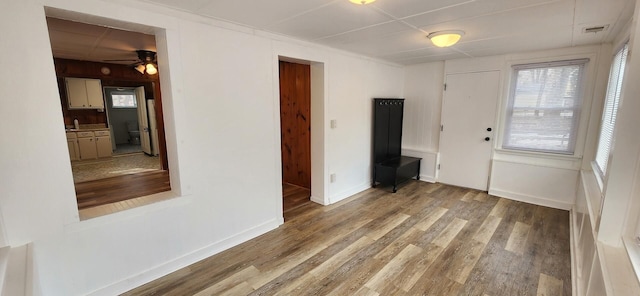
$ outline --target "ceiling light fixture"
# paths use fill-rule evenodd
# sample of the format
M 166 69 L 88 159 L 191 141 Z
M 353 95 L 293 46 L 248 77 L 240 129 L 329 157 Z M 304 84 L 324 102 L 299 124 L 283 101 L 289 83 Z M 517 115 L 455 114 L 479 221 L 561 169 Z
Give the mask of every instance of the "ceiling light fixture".
M 363 5 L 369 4 L 375 1 L 376 0 L 348 0 L 351 2 L 356 4 Z
M 460 39 L 463 34 L 464 36 L 464 31 L 456 30 L 449 30 L 445 31 L 439 31 L 428 34 L 427 38 L 429 38 L 435 46 L 440 47 L 449 47 L 457 43 Z
M 142 74 L 144 74 L 146 68 L 145 65 L 141 64 L 136 66 L 133 68 Z
M 142 74 L 155 75 L 158 71 L 155 62 L 156 57 L 156 53 L 152 51 L 142 50 L 138 50 L 137 52 L 140 62 L 133 68 Z

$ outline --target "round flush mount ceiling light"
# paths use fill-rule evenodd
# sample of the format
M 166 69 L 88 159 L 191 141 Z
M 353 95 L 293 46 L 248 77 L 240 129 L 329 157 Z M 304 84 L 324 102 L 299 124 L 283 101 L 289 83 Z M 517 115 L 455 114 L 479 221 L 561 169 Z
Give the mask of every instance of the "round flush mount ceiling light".
M 448 30 L 446 31 L 439 31 L 430 33 L 427 37 L 431 40 L 434 45 L 438 47 L 448 47 L 453 45 L 457 43 L 460 39 L 463 34 L 464 36 L 464 31 L 458 30 Z
M 369 4 L 375 1 L 376 0 L 349 0 L 350 2 L 361 5 Z

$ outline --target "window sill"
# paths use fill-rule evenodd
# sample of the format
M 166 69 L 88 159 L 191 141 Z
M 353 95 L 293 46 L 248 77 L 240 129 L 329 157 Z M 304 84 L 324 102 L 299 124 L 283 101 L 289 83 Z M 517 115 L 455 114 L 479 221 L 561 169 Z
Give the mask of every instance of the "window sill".
M 628 237 L 624 237 L 623 240 L 624 246 L 625 248 L 635 274 L 638 285 L 640 285 L 640 247 L 636 241 L 632 238 Z
M 553 159 L 559 159 L 568 160 L 566 159 L 575 160 L 582 159 L 582 155 L 554 153 L 541 152 L 522 150 L 507 149 L 501 148 L 496 148 L 495 151 L 504 154 L 518 155 L 522 156 L 537 157 Z
M 598 254 L 601 264 L 607 295 L 640 295 L 640 282 L 636 274 L 633 270 L 634 268 L 628 254 L 623 247 L 614 247 L 602 244 L 597 242 Z
M 546 153 L 529 151 L 513 150 L 498 148 L 494 150 L 495 152 L 493 158 L 495 160 L 511 162 L 547 167 L 574 170 L 580 170 L 582 163 L 582 156 L 569 155 Z
M 597 167 L 597 165 L 595 161 L 591 161 L 592 173 L 595 177 L 598 187 L 601 193 L 603 192 L 604 188 L 604 181 L 602 177 L 599 173 L 596 173 L 599 171 Z
M 108 215 L 119 212 L 144 206 L 161 201 L 175 198 L 177 196 L 171 191 L 167 191 L 146 196 L 139 197 L 122 201 L 85 209 L 79 210 L 80 220 L 83 221 L 94 218 Z

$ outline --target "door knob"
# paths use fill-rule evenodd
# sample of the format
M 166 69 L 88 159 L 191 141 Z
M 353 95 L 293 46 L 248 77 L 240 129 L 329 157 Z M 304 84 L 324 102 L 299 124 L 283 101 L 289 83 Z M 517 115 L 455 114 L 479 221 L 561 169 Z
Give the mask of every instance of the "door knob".
M 484 140 L 486 141 L 490 141 L 490 137 L 485 137 Z
M 492 131 L 492 127 L 491 129 L 490 127 L 486 129 L 487 131 L 491 132 Z

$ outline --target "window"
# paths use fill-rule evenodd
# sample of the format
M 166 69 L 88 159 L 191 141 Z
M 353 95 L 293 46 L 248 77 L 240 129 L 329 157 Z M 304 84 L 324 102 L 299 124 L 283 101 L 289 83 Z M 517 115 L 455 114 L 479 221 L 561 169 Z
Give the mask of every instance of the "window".
M 137 102 L 135 94 L 133 91 L 122 91 L 118 92 L 113 92 L 111 93 L 112 103 L 112 107 L 115 108 L 137 108 Z
M 610 149 L 611 147 L 617 112 L 619 104 L 623 79 L 628 51 L 628 46 L 625 44 L 621 50 L 616 54 L 612 63 L 610 73 L 601 124 L 601 128 L 600 133 L 595 161 L 601 177 L 603 177 L 606 173 Z
M 576 142 L 582 99 L 582 91 L 581 84 L 587 59 L 519 65 L 513 66 L 514 76 L 509 99 L 503 143 L 503 148 L 508 149 L 567 154 L 573 154 Z

